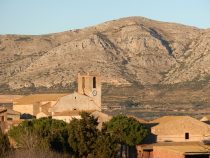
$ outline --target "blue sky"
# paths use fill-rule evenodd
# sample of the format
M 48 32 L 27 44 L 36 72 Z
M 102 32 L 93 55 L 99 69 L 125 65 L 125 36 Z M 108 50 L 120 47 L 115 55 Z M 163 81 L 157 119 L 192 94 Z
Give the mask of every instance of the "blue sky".
M 180 23 L 195 26 L 201 28 L 210 28 L 210 0 L 0 0 L 0 34 L 43 34 L 55 32 L 61 32 L 67 30 L 87 27 L 90 26 L 114 19 L 131 16 L 141 16 L 156 20 Z

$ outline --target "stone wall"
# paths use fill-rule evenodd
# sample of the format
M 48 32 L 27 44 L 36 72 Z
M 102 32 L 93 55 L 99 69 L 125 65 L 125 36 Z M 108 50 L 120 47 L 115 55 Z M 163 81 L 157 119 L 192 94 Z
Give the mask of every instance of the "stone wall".
M 27 114 L 34 115 L 33 106 L 33 104 L 28 104 L 24 105 L 13 105 L 13 110 L 16 111 L 20 112 L 21 114 L 25 114 L 23 113 Z

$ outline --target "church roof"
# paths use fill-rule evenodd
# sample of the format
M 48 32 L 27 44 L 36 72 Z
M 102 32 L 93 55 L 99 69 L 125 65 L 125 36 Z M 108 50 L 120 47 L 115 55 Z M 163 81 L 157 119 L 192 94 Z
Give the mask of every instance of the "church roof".
M 59 94 L 60 93 L 56 94 L 34 94 L 25 96 L 19 99 L 14 100 L 14 104 L 16 105 L 27 104 L 32 104 L 37 102 L 48 101 L 56 101 L 61 97 L 66 95 L 68 94 L 61 94 L 63 93 Z
M 91 97 L 74 92 L 75 93 L 71 94 L 61 97 L 57 102 L 52 108 L 51 111 L 54 112 L 72 111 L 76 110 L 77 111 L 87 111 L 96 110 L 100 110 L 100 108 Z
M 21 95 L 0 95 L 0 103 L 11 103 L 16 99 L 18 99 L 22 97 Z

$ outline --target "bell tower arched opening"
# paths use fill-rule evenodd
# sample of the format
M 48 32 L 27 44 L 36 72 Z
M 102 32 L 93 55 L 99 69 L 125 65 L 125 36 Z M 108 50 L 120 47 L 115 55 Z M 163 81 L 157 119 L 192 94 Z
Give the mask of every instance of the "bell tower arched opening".
M 94 75 L 93 80 L 93 88 L 96 88 L 96 77 Z

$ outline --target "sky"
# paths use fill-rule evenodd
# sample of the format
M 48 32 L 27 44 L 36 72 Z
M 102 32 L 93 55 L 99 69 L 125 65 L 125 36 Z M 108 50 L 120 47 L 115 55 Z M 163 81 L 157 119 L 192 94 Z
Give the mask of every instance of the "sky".
M 210 0 L 0 0 L 0 34 L 29 34 L 34 35 L 51 33 L 56 32 L 60 32 L 73 29 L 78 29 L 91 26 L 111 20 L 132 16 L 142 16 L 151 19 L 162 21 L 179 23 L 194 26 L 201 28 L 210 28 Z

